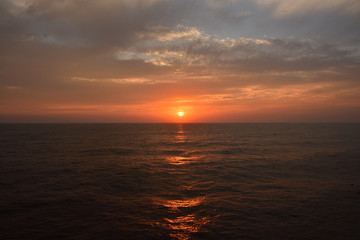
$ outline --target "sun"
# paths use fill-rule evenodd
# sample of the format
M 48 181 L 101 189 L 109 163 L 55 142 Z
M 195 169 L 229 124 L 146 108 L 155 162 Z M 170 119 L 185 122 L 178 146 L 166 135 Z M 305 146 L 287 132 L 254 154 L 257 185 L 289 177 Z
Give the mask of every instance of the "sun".
M 179 112 L 177 113 L 179 117 L 183 117 L 184 115 L 184 113 L 183 112 Z

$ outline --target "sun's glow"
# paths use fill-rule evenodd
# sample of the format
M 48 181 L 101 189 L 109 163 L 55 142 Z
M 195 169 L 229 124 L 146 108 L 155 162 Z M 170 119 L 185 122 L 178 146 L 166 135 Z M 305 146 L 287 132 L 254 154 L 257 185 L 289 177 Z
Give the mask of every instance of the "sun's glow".
M 184 115 L 184 113 L 182 112 L 178 112 L 178 116 L 181 117 L 185 116 Z

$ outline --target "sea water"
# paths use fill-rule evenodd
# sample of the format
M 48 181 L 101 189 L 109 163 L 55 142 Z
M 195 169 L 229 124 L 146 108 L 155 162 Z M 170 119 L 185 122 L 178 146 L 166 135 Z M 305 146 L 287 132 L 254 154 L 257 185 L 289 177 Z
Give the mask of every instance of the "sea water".
M 360 124 L 260 124 L 0 124 L 0 239 L 191 239 L 360 239 Z

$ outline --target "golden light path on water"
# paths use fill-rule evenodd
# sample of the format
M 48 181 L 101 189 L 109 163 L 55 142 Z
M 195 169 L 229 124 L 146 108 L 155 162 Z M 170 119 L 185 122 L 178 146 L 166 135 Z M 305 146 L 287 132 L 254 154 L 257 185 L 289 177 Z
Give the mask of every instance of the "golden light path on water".
M 171 217 L 164 218 L 163 221 L 158 223 L 159 226 L 170 232 L 170 237 L 180 240 L 186 240 L 191 239 L 191 235 L 198 232 L 203 229 L 206 224 L 210 222 L 210 216 L 200 216 L 195 212 L 190 209 L 195 208 L 200 206 L 206 199 L 206 197 L 202 196 L 195 197 L 177 199 L 155 198 L 154 201 L 154 205 L 159 205 L 168 209 L 169 215 Z M 187 165 L 200 159 L 196 156 L 167 156 L 165 160 L 166 160 L 168 164 L 173 165 L 175 168 L 178 167 Z M 188 137 L 185 132 L 182 124 L 179 124 L 176 134 L 173 139 L 173 143 L 181 144 L 187 141 Z M 183 189 L 192 189 L 193 187 L 190 181 L 190 185 L 184 186 L 183 185 Z M 187 150 L 182 148 L 181 148 L 183 150 Z
M 181 165 L 188 164 L 198 159 L 198 157 L 187 157 L 179 156 L 175 156 L 173 157 L 168 157 L 167 160 L 169 164 L 176 165 Z
M 183 240 L 190 239 L 191 235 L 200 231 L 210 220 L 209 216 L 201 217 L 194 213 L 187 213 L 190 212 L 186 209 L 199 206 L 205 199 L 205 197 L 194 197 L 196 198 L 178 199 L 171 200 L 165 199 L 154 199 L 154 204 L 162 206 L 168 208 L 169 213 L 173 217 L 165 218 L 163 222 L 157 223 L 163 228 L 164 228 L 170 232 L 170 236 L 176 239 Z

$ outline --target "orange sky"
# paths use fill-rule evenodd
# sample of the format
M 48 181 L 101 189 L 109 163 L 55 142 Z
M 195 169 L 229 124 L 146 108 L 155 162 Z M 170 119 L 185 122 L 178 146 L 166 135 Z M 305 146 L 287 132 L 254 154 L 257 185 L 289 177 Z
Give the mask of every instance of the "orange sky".
M 177 0 L 120 0 L 88 1 L 72 0 L 2 0 L 0 6 L 0 122 L 330 122 L 360 122 L 360 31 L 360 2 L 355 0 L 307 1 L 264 0 L 260 1 L 241 0 L 201 0 L 197 1 Z M 183 118 L 176 115 L 180 111 L 184 112 Z

